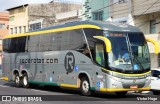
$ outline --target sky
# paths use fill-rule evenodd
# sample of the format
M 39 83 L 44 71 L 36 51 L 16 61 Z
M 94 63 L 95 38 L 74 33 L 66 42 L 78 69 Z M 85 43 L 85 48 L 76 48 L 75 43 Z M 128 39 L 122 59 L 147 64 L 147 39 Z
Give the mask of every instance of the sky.
M 52 0 L 0 0 L 0 11 L 4 11 L 9 8 L 21 5 L 25 4 L 36 3 L 47 3 L 51 1 L 54 1 Z M 63 1 L 76 2 L 82 2 L 82 0 L 55 0 L 58 1 Z

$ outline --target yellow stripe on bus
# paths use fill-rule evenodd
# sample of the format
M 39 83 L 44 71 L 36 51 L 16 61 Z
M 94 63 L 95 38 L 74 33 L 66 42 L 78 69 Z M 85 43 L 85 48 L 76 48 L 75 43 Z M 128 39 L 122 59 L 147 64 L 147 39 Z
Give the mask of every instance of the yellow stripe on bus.
M 100 88 L 100 91 L 103 92 L 115 92 L 128 91 L 139 91 L 137 90 L 142 91 L 149 91 L 150 89 L 150 87 L 147 87 L 143 88 L 132 89 L 118 88 Z
M 65 84 L 60 84 L 60 86 L 65 87 L 74 88 L 78 88 L 78 86 L 77 85 Z
M 155 54 L 158 54 L 159 52 L 159 46 L 158 42 L 150 38 L 146 38 L 147 41 L 153 43 L 155 47 Z
M 84 25 L 80 25 L 67 27 L 54 29 L 45 30 L 35 31 L 37 32 L 32 32 L 21 34 L 15 34 L 4 36 L 3 40 L 4 39 L 18 37 L 27 36 L 36 35 L 48 33 L 55 32 L 59 32 L 71 30 L 84 28 L 88 28 L 101 29 L 99 26 L 86 24 Z
M 103 70 L 116 73 L 117 74 L 123 75 L 126 76 L 142 76 L 148 74 L 152 73 L 150 72 L 152 71 L 145 72 L 147 73 L 137 74 L 125 74 L 118 72 L 113 71 L 102 68 L 101 69 Z

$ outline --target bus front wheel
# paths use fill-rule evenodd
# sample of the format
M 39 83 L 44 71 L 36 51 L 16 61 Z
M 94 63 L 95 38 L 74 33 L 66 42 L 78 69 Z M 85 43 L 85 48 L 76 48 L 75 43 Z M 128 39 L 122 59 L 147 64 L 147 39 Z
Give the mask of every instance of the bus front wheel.
M 85 96 L 87 96 L 91 95 L 90 84 L 88 78 L 85 77 L 81 79 L 80 90 L 81 90 L 81 94 Z
M 116 95 L 119 96 L 125 96 L 127 93 L 127 91 L 123 91 L 125 92 L 116 92 Z
M 24 88 L 28 88 L 29 87 L 28 76 L 26 73 L 24 73 L 22 79 L 22 83 Z
M 159 95 L 160 93 L 160 92 L 156 91 L 152 91 L 154 95 Z

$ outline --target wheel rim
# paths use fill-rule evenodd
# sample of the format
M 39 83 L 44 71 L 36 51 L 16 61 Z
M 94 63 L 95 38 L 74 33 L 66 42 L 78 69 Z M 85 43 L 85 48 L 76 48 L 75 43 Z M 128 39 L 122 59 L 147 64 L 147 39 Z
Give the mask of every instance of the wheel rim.
M 83 91 L 86 93 L 89 91 L 89 83 L 87 81 L 83 81 L 82 86 Z
M 23 79 L 23 84 L 26 85 L 28 84 L 27 77 L 25 75 Z
M 20 79 L 19 78 L 17 75 L 15 80 L 16 84 L 19 84 Z

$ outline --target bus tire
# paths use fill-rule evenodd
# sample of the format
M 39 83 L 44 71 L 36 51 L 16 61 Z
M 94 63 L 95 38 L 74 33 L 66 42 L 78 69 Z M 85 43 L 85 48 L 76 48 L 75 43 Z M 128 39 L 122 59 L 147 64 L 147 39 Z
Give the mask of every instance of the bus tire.
M 21 78 L 20 78 L 18 73 L 16 73 L 15 76 L 15 83 L 16 87 L 21 87 L 22 86 L 22 82 Z
M 122 91 L 124 92 L 115 92 L 117 96 L 125 96 L 127 93 L 127 91 Z
M 81 93 L 82 95 L 87 96 L 91 95 L 90 84 L 88 78 L 84 77 L 82 78 L 81 79 L 80 87 Z
M 160 93 L 160 92 L 156 91 L 152 91 L 154 95 L 159 95 Z
M 27 73 L 24 73 L 22 79 L 22 83 L 24 88 L 28 88 L 29 86 L 28 76 Z

